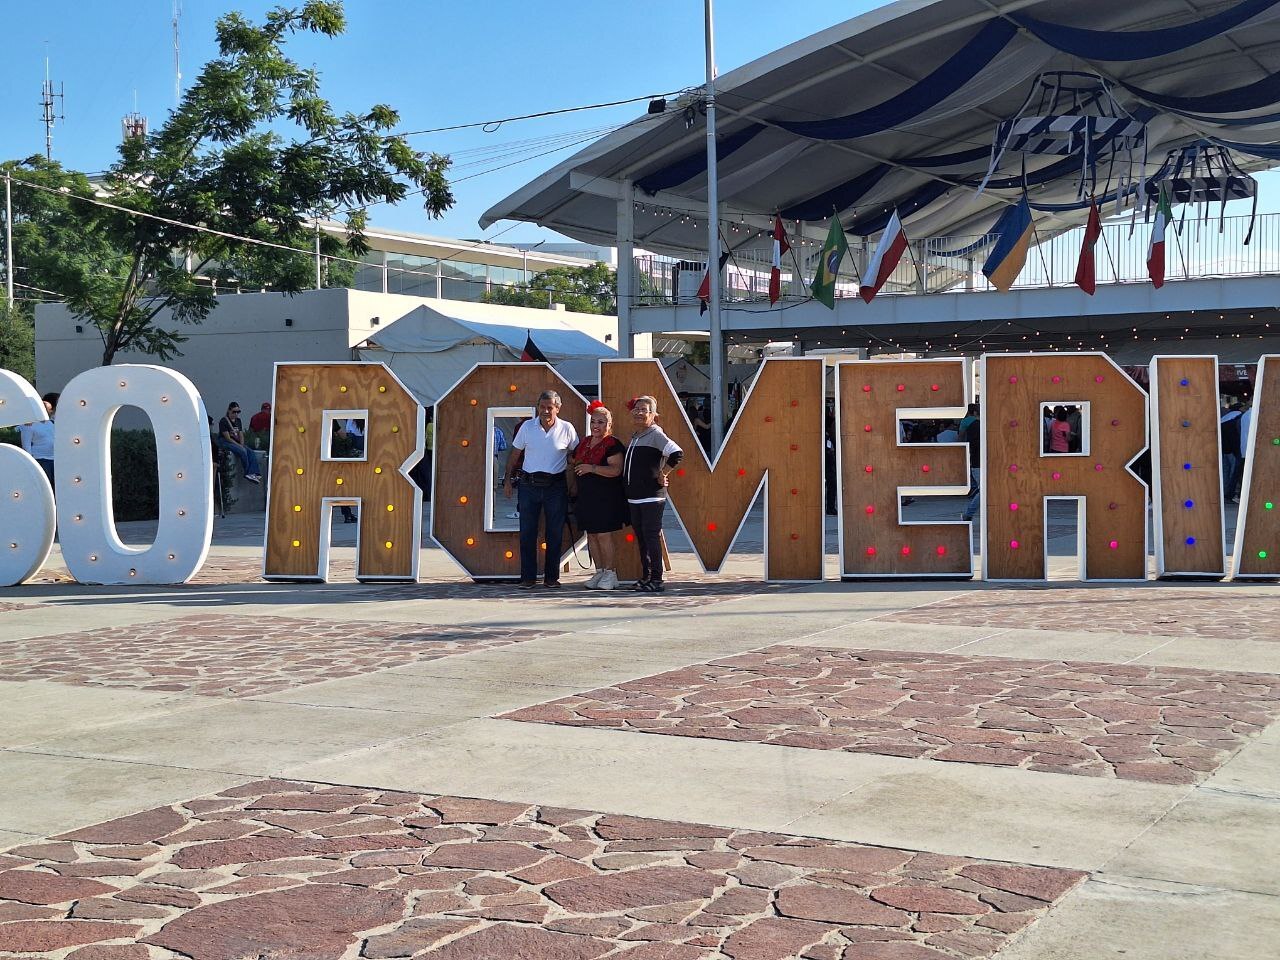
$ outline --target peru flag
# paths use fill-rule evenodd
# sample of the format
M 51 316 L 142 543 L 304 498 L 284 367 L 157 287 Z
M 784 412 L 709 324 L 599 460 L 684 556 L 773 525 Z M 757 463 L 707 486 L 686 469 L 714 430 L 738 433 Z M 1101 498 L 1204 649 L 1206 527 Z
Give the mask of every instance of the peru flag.
M 1094 295 L 1096 289 L 1095 258 L 1094 249 L 1102 231 L 1100 212 L 1095 200 L 1091 199 L 1089 213 L 1078 261 L 1075 277 L 1075 284 L 1088 295 Z
M 866 269 L 864 281 L 859 290 L 859 294 L 866 303 L 870 303 L 896 268 L 908 243 L 896 208 L 881 237 L 874 254 Z
M 769 284 L 769 300 L 771 305 L 776 304 L 781 297 L 781 269 L 782 257 L 789 251 L 790 247 L 780 215 L 775 215 L 775 222 L 773 232 L 773 251 L 772 266 Z

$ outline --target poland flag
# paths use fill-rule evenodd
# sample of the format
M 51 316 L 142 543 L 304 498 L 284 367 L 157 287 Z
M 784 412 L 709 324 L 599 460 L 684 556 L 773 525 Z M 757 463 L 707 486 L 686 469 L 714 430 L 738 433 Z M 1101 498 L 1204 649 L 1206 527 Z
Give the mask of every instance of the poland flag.
M 859 289 L 859 294 L 865 302 L 870 303 L 896 268 L 908 242 L 896 209 L 885 229 L 864 275 L 864 282 Z

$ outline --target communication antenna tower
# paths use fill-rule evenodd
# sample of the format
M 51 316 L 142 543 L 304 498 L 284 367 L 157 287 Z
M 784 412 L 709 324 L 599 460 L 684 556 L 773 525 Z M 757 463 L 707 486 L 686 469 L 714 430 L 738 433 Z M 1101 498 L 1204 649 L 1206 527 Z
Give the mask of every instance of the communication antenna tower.
M 42 108 L 42 121 L 45 127 L 46 159 L 52 160 L 52 149 L 53 129 L 55 122 L 60 120 L 65 122 L 65 84 L 60 83 L 59 92 L 55 93 L 49 72 L 49 58 L 46 56 L 45 71 L 45 77 L 42 87 L 42 96 L 40 104 Z
M 175 79 L 175 108 L 180 105 L 181 97 L 182 76 L 180 66 L 180 17 L 182 13 L 182 7 L 181 0 L 173 0 L 172 9 L 173 50 Z
M 123 140 L 127 142 L 131 139 L 142 139 L 146 137 L 148 132 L 148 120 L 138 111 L 137 96 L 138 91 L 134 90 L 134 108 L 132 112 L 126 114 L 121 120 L 122 134 Z

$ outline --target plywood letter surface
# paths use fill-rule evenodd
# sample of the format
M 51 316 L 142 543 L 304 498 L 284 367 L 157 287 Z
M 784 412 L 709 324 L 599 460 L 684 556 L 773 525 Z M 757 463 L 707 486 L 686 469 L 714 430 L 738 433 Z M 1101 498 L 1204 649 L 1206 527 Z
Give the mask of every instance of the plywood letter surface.
M 631 438 L 626 409 L 627 399 L 648 394 L 658 401 L 659 425 L 685 451 L 684 461 L 670 479 L 668 494 L 705 569 L 719 570 L 758 491 L 765 484 L 766 580 L 821 580 L 823 573 L 823 442 L 824 368 L 822 358 L 772 358 L 765 360 L 713 466 L 703 452 L 661 364 L 655 360 L 607 360 L 601 362 L 601 397 L 614 413 L 617 435 L 625 443 Z
M 1080 579 L 1144 579 L 1146 575 L 1147 487 L 1127 468 L 1147 444 L 1147 404 L 1144 392 L 1103 354 L 1029 355 L 986 355 L 983 378 L 984 451 L 983 504 L 986 539 L 984 569 L 988 579 L 1042 580 L 1046 575 L 1045 498 L 1083 498 L 1085 505 L 1077 516 L 1084 533 Z M 1087 404 L 1082 421 L 1086 452 L 1057 455 L 1042 454 L 1043 406 Z
M 412 581 L 417 579 L 422 505 L 422 493 L 407 475 L 424 453 L 425 412 L 413 396 L 383 363 L 280 363 L 276 365 L 273 409 L 264 578 L 271 580 L 326 580 L 332 509 L 335 505 L 358 506 L 357 579 L 364 581 Z M 364 459 L 328 459 L 332 441 L 331 419 L 324 415 L 337 410 L 364 413 Z
M 841 487 L 842 577 L 969 577 L 973 572 L 968 522 L 906 524 L 901 521 L 900 498 L 906 495 L 960 495 L 969 491 L 968 444 L 901 444 L 898 419 L 915 419 L 910 410 L 926 410 L 925 418 L 962 418 L 968 401 L 968 368 L 961 359 L 900 361 L 868 361 L 838 364 L 837 372 L 838 422 Z
M 435 404 L 434 415 L 432 538 L 474 579 L 515 579 L 520 575 L 519 534 L 514 531 L 486 531 L 485 514 L 490 408 L 524 408 L 533 417 L 540 392 L 554 389 L 563 400 L 559 416 L 574 426 L 581 438 L 586 420 L 586 400 L 547 363 L 483 363 L 477 365 Z M 489 495 L 495 498 L 495 513 L 515 510 L 516 497 L 506 500 L 499 489 Z M 564 546 L 571 550 L 571 540 L 566 534 Z
M 1266 355 L 1260 358 L 1258 368 L 1258 384 L 1251 416 L 1249 454 L 1243 482 L 1237 527 L 1234 578 L 1280 578 L 1280 355 Z
M 1150 363 L 1153 493 L 1157 576 L 1187 576 L 1220 577 L 1225 574 L 1225 539 L 1223 517 L 1217 356 L 1157 356 Z

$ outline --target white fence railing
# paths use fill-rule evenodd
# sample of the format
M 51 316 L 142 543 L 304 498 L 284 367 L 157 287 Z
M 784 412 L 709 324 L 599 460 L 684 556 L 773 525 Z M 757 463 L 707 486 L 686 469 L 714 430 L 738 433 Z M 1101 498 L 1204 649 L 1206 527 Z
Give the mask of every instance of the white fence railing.
M 1280 213 L 1257 216 L 1247 245 L 1251 217 L 1196 218 L 1189 209 L 1186 217 L 1177 219 L 1166 237 L 1166 280 L 1280 274 Z M 881 295 L 982 291 L 993 289 L 981 271 L 994 239 L 994 235 L 916 238 L 883 289 Z M 1105 224 L 1095 250 L 1095 271 L 1097 284 L 1148 282 L 1147 259 L 1151 225 L 1139 219 L 1132 227 L 1127 219 Z M 694 303 L 706 262 L 645 255 L 634 260 L 638 276 L 637 306 Z M 1032 245 L 1014 288 L 1046 288 L 1073 285 L 1083 237 L 1083 226 Z M 727 266 L 723 294 L 725 302 L 767 300 L 771 262 L 755 255 L 734 253 Z M 806 299 L 819 248 L 807 245 L 804 259 L 788 254 L 781 273 L 784 298 L 790 302 Z M 859 276 L 873 248 L 851 244 L 850 255 L 842 266 L 836 297 L 856 297 Z

